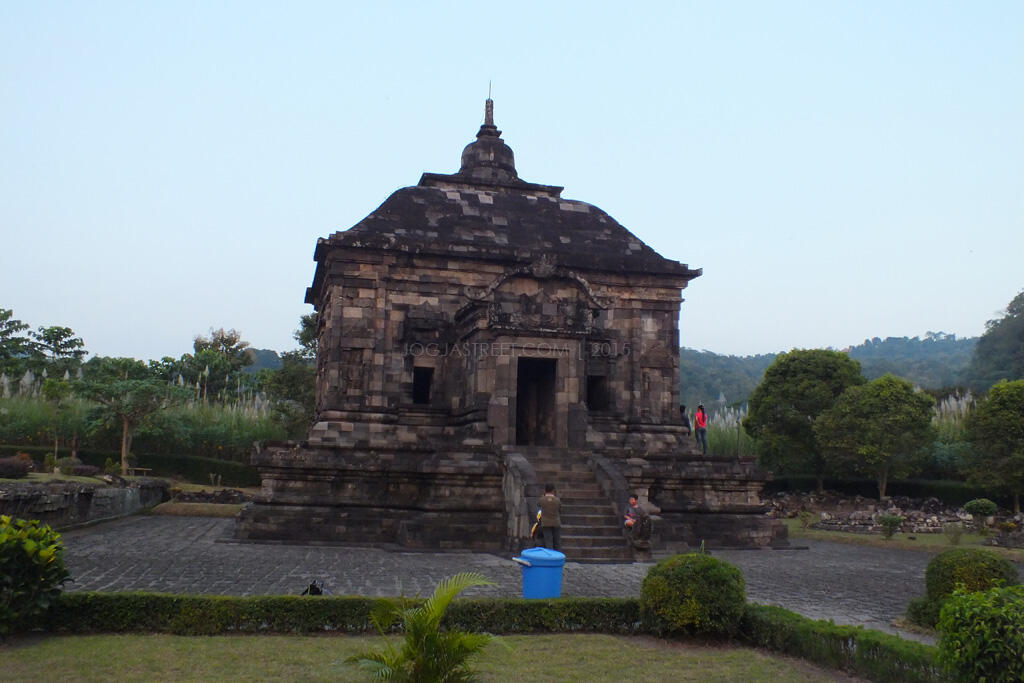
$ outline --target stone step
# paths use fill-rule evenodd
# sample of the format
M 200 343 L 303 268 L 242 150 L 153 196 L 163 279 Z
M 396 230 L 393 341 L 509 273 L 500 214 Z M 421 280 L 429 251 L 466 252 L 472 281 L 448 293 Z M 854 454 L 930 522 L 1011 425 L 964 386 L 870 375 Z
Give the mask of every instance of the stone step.
M 615 516 L 604 513 L 582 513 L 570 512 L 563 510 L 560 515 L 563 526 L 570 527 L 613 526 L 619 526 L 617 519 Z
M 562 510 L 568 507 L 591 506 L 603 506 L 604 510 L 610 513 L 612 512 L 612 506 L 605 497 L 600 495 L 583 496 L 568 495 L 560 498 Z
M 629 548 L 625 548 L 618 549 L 571 549 L 566 552 L 567 557 L 567 561 L 585 563 L 633 563 L 633 558 L 632 553 Z
M 621 527 L 608 525 L 592 526 L 563 526 L 561 528 L 561 535 L 563 539 L 570 538 L 606 538 L 613 537 L 619 539 L 623 539 L 622 531 Z
M 563 534 L 561 541 L 563 548 L 588 549 L 613 549 L 621 547 L 630 548 L 627 542 L 621 535 L 617 536 L 601 536 L 569 537 Z

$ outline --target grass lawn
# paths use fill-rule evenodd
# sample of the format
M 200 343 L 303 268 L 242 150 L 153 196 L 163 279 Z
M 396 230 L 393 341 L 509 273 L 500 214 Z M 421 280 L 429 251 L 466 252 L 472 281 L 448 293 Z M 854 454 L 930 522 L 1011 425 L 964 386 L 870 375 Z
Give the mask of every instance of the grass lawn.
M 974 533 L 963 533 L 958 546 L 952 545 L 945 534 L 910 534 L 898 532 L 890 539 L 886 539 L 880 534 L 867 534 L 803 528 L 799 519 L 785 519 L 784 522 L 788 528 L 790 539 L 802 539 L 828 541 L 869 546 L 881 548 L 896 548 L 910 550 L 917 550 L 936 553 L 955 547 L 975 547 L 991 550 L 1012 561 L 1024 562 L 1024 550 L 1003 548 L 983 545 L 984 536 Z
M 38 636 L 12 640 L 0 647 L 0 676 L 5 681 L 61 680 L 66 681 L 240 680 L 253 681 L 355 681 L 370 680 L 357 666 L 344 664 L 346 656 L 378 646 L 380 638 L 369 636 L 233 636 L 195 637 L 160 635 L 97 635 L 93 636 Z M 753 649 L 696 645 L 659 640 L 651 637 L 625 637 L 596 634 L 509 636 L 501 639 L 509 648 L 493 642 L 474 663 L 483 681 L 770 681 L 774 683 L 854 680 L 799 660 L 766 654 Z

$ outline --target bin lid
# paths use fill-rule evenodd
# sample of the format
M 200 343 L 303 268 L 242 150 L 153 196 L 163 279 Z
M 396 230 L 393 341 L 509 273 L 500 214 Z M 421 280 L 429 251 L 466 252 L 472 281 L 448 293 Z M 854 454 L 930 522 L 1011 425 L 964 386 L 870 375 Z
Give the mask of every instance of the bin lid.
M 534 566 L 560 566 L 564 565 L 566 556 L 561 552 L 541 547 L 524 549 L 520 554 L 523 559 L 528 561 Z

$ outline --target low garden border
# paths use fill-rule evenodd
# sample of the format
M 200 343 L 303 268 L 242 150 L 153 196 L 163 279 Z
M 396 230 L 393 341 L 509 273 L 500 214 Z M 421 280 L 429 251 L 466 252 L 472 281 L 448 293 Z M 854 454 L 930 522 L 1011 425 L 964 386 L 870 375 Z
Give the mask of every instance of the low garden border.
M 130 592 L 118 593 L 75 592 L 61 594 L 45 622 L 53 633 L 138 632 L 161 632 L 185 635 L 205 635 L 251 633 L 374 633 L 369 617 L 376 600 L 364 597 L 236 596 L 193 596 Z M 929 683 L 948 680 L 936 662 L 936 648 L 872 630 L 806 618 L 785 609 L 748 603 L 738 635 L 734 642 L 804 659 L 820 666 L 843 671 L 872 680 Z M 653 634 L 637 598 L 565 598 L 537 600 L 506 598 L 466 598 L 452 602 L 443 623 L 450 628 L 507 634 L 595 632 L 626 635 Z

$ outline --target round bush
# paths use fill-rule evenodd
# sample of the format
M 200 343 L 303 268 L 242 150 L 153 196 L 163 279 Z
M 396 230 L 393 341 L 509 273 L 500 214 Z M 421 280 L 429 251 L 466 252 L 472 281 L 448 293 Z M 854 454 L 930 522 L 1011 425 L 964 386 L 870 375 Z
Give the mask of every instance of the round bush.
M 943 600 L 952 594 L 958 584 L 963 584 L 966 592 L 975 592 L 989 589 L 1001 584 L 1006 586 L 1018 584 L 1017 570 L 1013 563 L 990 551 L 971 548 L 955 548 L 944 552 L 933 558 L 927 566 L 925 576 L 927 598 L 931 600 Z
M 979 498 L 969 501 L 963 505 L 963 509 L 968 513 L 975 517 L 988 517 L 996 514 L 998 510 L 996 503 L 989 499 L 985 498 Z
M 643 582 L 641 592 L 641 608 L 656 632 L 664 634 L 685 634 L 722 637 L 732 636 L 738 629 L 745 607 L 745 581 L 740 571 L 734 566 L 705 554 L 692 553 L 673 556 L 660 562 L 649 570 Z

